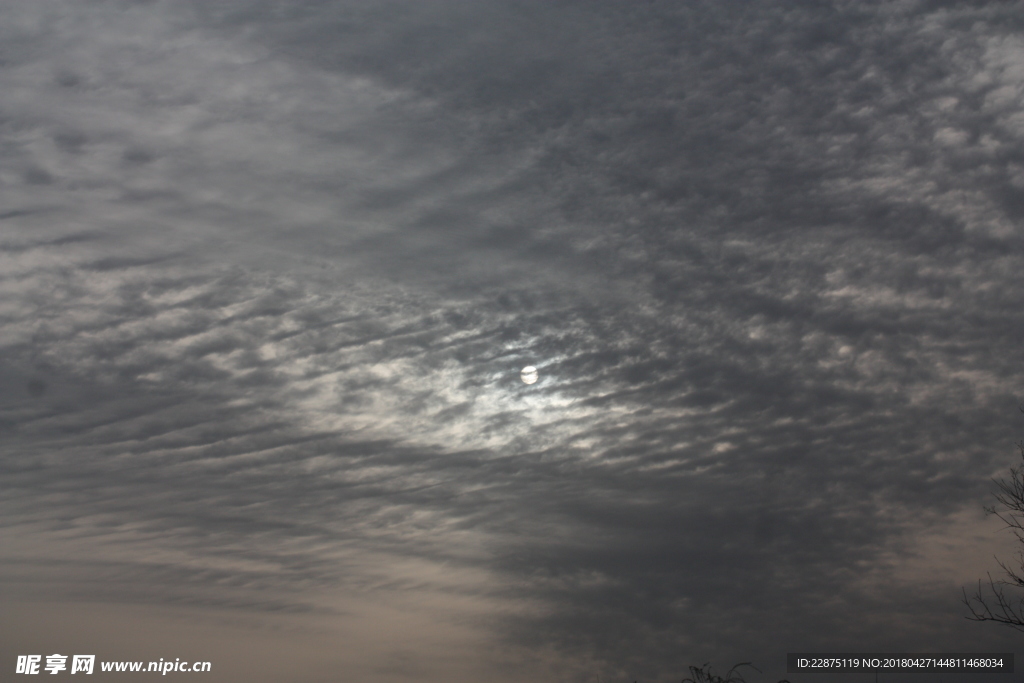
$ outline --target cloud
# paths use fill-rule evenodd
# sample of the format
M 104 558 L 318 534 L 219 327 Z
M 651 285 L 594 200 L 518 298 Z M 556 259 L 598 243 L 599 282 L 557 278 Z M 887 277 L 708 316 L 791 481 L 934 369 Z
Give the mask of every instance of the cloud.
M 779 678 L 782 653 L 799 650 L 1012 649 L 1010 641 L 962 620 L 958 587 L 985 571 L 936 539 L 964 538 L 964 554 L 1008 548 L 977 512 L 1013 454 L 1020 332 L 1018 52 L 1003 4 L 747 5 L 726 10 L 712 3 L 275 3 L 45 2 L 5 8 L 0 194 L 0 408 L 5 549 L 0 578 L 27 602 L 91 600 L 115 611 L 179 609 L 200 625 L 223 613 L 340 634 L 366 626 L 378 648 L 348 650 L 349 665 L 380 681 L 450 675 L 496 679 L 626 677 L 667 680 L 708 659 L 723 667 L 749 659 Z M 446 658 L 479 641 L 465 669 L 417 669 L 437 642 Z M 541 381 L 527 387 L 517 377 L 523 365 L 538 366 Z M 404 650 L 384 635 L 391 628 L 405 633 Z

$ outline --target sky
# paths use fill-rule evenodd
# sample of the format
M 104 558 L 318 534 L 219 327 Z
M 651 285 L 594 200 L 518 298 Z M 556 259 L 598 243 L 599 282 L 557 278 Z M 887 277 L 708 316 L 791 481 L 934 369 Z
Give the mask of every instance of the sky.
M 692 665 L 753 662 L 747 681 L 866 682 L 874 675 L 786 674 L 786 652 L 1017 652 L 1024 633 L 969 619 L 962 592 L 1015 558 L 1018 543 L 984 508 L 1020 456 L 1024 318 L 1024 8 L 1021 2 L 734 0 L 17 0 L 0 4 L 0 667 L 25 654 L 95 654 L 98 660 L 210 660 L 213 673 L 167 675 L 231 683 L 678 682 Z M 879 681 L 952 681 L 956 676 L 882 674 Z M 152 675 L 96 674 L 94 681 L 152 680 Z M 525 365 L 538 368 L 536 384 L 519 379 Z

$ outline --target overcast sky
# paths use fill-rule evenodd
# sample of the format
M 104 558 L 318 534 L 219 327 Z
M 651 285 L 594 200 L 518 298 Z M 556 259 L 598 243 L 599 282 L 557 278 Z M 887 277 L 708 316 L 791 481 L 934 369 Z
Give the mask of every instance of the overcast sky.
M 960 593 L 1015 556 L 1013 537 L 984 514 L 998 478 L 1019 461 L 1024 375 L 1024 6 L 1021 2 L 609 0 L 16 0 L 0 5 L 0 644 L 5 669 L 21 654 L 96 654 L 99 660 L 200 659 L 213 662 L 207 679 L 232 683 L 678 682 L 692 664 L 754 662 L 772 682 L 784 677 L 787 651 L 1014 652 L 1024 634 L 967 620 Z M 791 675 L 793 683 L 874 681 L 874 676 Z M 519 381 L 524 365 L 538 367 L 537 384 Z

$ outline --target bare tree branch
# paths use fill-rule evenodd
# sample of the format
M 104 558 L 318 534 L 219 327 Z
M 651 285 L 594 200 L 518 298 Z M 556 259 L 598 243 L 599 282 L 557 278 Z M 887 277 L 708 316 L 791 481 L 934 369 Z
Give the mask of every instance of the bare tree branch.
M 996 581 L 988 573 L 988 591 L 992 596 L 986 596 L 982 586 L 982 580 L 978 580 L 978 589 L 971 598 L 963 588 L 963 600 L 972 614 L 967 619 L 977 621 L 991 621 L 1007 625 L 1024 632 L 1024 595 L 1015 599 L 1007 595 L 1006 587 L 1024 589 L 1024 551 L 1018 551 L 1019 568 L 1012 568 L 996 557 L 997 562 L 1009 580 Z M 994 507 L 985 508 L 986 513 L 997 516 L 1014 534 L 1019 543 L 1024 547 L 1024 466 L 1015 468 L 1011 467 L 1009 480 L 1002 479 L 994 480 L 1000 490 L 994 496 L 1003 509 Z M 1024 461 L 1024 441 L 1016 444 Z M 1024 405 L 1019 408 L 1024 414 Z
M 689 666 L 690 678 L 683 679 L 681 683 L 747 683 L 742 675 L 736 671 L 741 667 L 749 667 L 760 673 L 762 672 L 747 661 L 734 666 L 728 671 L 724 677 L 714 674 L 711 668 L 707 662 L 701 667 Z M 780 683 L 789 683 L 788 679 L 777 682 Z

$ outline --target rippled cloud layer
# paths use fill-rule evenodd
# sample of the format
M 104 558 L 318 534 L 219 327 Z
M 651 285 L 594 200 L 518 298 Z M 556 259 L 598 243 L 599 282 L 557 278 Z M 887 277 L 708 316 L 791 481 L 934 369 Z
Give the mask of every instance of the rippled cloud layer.
M 752 661 L 777 681 L 789 651 L 1013 651 L 1013 634 L 966 621 L 959 593 L 1015 550 L 981 509 L 1012 460 L 1018 435 L 1024 299 L 1024 42 L 1016 3 L 950 3 L 472 2 L 156 2 L 39 0 L 0 8 L 0 505 L 5 655 L 92 650 L 108 659 L 209 658 L 223 681 L 680 680 L 689 664 Z M 532 364 L 540 380 L 525 385 L 519 371 Z

